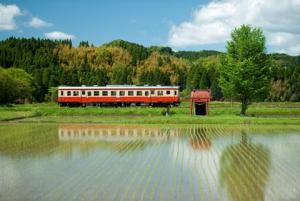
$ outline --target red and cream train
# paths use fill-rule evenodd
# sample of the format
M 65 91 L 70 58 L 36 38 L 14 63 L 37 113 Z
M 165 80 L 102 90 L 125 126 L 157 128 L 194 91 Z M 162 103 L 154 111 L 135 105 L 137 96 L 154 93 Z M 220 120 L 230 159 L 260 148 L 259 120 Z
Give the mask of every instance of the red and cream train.
M 180 104 L 179 95 L 179 86 L 146 86 L 124 85 L 108 85 L 106 86 L 62 86 L 58 87 L 58 103 L 62 106 L 76 106 L 97 105 L 101 106 L 106 105 L 111 105 L 128 106 L 133 104 L 136 105 L 142 105 L 142 104 L 155 106 L 172 105 L 176 106 Z

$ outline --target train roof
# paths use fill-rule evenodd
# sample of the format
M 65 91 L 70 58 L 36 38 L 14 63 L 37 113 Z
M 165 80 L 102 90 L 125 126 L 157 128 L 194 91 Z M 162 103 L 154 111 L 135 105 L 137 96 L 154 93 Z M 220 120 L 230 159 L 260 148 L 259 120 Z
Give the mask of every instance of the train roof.
M 115 85 L 97 86 L 98 85 L 91 86 L 87 86 L 83 85 L 81 86 L 59 86 L 58 89 L 77 89 L 95 89 L 93 90 L 100 89 L 163 89 L 179 89 L 179 86 L 163 86 L 159 85 L 153 86 L 143 85 L 145 86 L 127 85 Z

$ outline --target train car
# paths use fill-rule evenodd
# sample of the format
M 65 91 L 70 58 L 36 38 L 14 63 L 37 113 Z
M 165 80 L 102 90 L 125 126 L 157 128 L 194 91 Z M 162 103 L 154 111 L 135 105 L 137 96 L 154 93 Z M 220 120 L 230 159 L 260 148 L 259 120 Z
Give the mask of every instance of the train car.
M 178 106 L 180 102 L 179 97 L 179 86 L 146 86 L 124 85 L 108 85 L 106 86 L 62 86 L 58 87 L 58 103 L 62 106 L 75 106 L 98 105 L 98 106 L 113 105 L 124 106 L 135 105 L 139 106 L 140 105 L 163 106 L 169 105 Z

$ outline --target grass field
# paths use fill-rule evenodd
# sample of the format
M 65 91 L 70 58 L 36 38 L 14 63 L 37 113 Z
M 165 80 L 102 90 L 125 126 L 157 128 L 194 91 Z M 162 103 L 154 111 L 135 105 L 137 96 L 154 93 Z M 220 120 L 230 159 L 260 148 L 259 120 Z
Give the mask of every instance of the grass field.
M 60 107 L 55 103 L 51 103 L 29 104 L 0 107 L 0 121 L 5 122 L 9 121 L 30 122 L 47 122 L 82 123 L 112 123 L 165 124 L 165 123 L 172 124 L 279 124 L 300 125 L 300 103 L 280 102 L 282 103 L 269 103 L 265 102 L 261 103 L 255 103 L 250 106 L 248 112 L 248 117 L 239 117 L 240 104 L 236 102 L 232 103 L 228 102 L 211 102 L 209 105 L 209 116 L 189 116 L 189 102 L 184 102 L 178 107 L 171 108 L 171 110 L 174 114 L 170 116 L 163 116 L 162 112 L 166 108 L 138 107 L 92 107 L 78 108 Z

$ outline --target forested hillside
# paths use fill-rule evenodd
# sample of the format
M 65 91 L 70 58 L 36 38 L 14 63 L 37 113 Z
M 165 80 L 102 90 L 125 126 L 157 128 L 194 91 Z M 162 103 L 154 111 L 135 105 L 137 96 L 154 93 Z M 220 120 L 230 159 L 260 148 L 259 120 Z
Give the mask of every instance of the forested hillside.
M 0 42 L 0 66 L 4 68 L 21 68 L 33 77 L 27 79 L 31 87 L 31 94 L 27 93 L 33 101 L 44 101 L 51 87 L 55 87 L 61 85 L 104 85 L 108 84 L 165 85 L 179 85 L 184 92 L 183 94 L 187 94 L 190 90 L 195 88 L 210 89 L 214 99 L 222 99 L 223 97 L 219 84 L 219 70 L 223 53 L 215 51 L 184 51 L 174 52 L 171 48 L 154 46 L 147 48 L 141 45 L 120 40 L 116 40 L 96 47 L 90 44 L 86 41 L 82 41 L 78 47 L 73 47 L 71 41 L 54 41 L 43 39 L 24 39 L 10 38 Z M 300 56 L 294 57 L 283 54 L 273 54 L 268 56 L 272 58 L 270 66 L 271 75 L 270 92 L 268 97 L 258 97 L 258 100 L 285 101 L 300 101 Z M 0 88 L 2 95 L 7 88 L 7 84 L 1 77 L 5 76 L 6 70 L 1 69 L 0 72 Z

